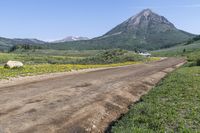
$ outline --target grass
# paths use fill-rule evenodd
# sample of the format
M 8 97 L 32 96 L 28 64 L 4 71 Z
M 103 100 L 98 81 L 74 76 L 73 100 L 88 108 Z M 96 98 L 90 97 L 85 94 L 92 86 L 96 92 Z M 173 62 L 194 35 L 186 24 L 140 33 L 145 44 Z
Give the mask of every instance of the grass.
M 170 74 L 162 81 L 160 83 L 157 87 L 153 88 L 149 93 L 141 98 L 140 102 L 132 106 L 129 111 L 121 120 L 116 123 L 112 129 L 112 132 L 117 133 L 130 133 L 134 132 L 139 133 L 170 133 L 177 132 L 184 133 L 200 132 L 200 67 L 194 66 L 196 67 L 183 67 Z
M 138 55 L 133 52 L 129 51 L 120 50 L 116 49 L 117 50 L 101 51 L 97 51 L 93 50 L 89 51 L 66 51 L 60 50 L 60 54 L 58 50 L 42 50 L 44 49 L 24 50 L 23 52 L 19 52 L 23 50 L 20 49 L 20 51 L 16 51 L 11 53 L 0 53 L 0 65 L 5 63 L 9 60 L 15 60 L 23 62 L 25 64 L 104 64 L 117 63 L 133 61 L 140 61 L 145 60 L 145 58 Z
M 30 65 L 26 65 L 22 68 L 12 69 L 7 69 L 2 66 L 0 66 L 0 79 L 6 79 L 12 77 L 27 76 L 43 74 L 49 73 L 62 72 L 68 72 L 74 70 L 88 69 L 93 68 L 97 68 L 112 67 L 123 66 L 137 64 L 142 63 L 144 63 L 139 61 L 137 62 L 126 62 L 122 63 L 108 64 L 98 64 L 92 65 L 86 64 L 88 65 L 72 64 L 44 64 Z M 161 59 L 159 58 L 152 58 L 154 57 L 150 58 L 149 57 L 148 61 L 155 61 Z
M 63 56 L 46 55 L 29 54 L 27 53 L 20 54 L 12 53 L 0 53 L 0 64 L 4 64 L 5 63 L 9 60 L 15 60 L 20 61 L 26 64 L 39 64 L 43 63 L 44 65 L 44 63 L 55 64 L 66 64 L 66 63 L 82 58 L 80 57 Z
M 94 50 L 85 50 L 81 51 L 67 50 L 58 50 L 44 49 L 40 49 L 26 50 L 20 49 L 10 53 L 1 53 L 0 51 L 0 65 L 3 64 L 4 64 L 9 60 L 15 60 L 23 62 L 25 64 L 67 64 L 78 61 L 78 60 L 83 59 L 88 57 L 93 56 L 102 51 Z
M 185 45 L 183 44 L 179 46 L 173 47 L 166 49 L 153 51 L 151 52 L 153 56 L 157 56 L 161 57 L 162 56 L 167 57 L 176 56 L 180 57 L 181 56 L 187 56 L 188 54 L 200 51 L 200 41 L 196 41 L 191 44 Z
M 148 58 L 142 57 L 132 52 L 116 49 L 117 50 L 103 51 L 93 56 L 87 56 L 83 57 L 73 56 L 72 57 L 64 55 L 51 55 L 53 51 L 47 51 L 51 53 L 50 55 L 46 53 L 42 52 L 42 54 L 37 54 L 29 53 L 26 51 L 20 54 L 14 53 L 0 53 L 0 64 L 2 64 L 0 67 L 0 79 L 11 78 L 9 77 L 26 76 L 35 75 L 49 73 L 61 72 L 65 72 L 73 70 L 87 69 L 90 68 L 111 67 L 128 65 L 151 61 L 159 60 L 160 58 L 154 57 L 156 58 Z M 14 69 L 7 69 L 3 67 L 3 64 L 7 62 L 9 60 L 15 60 L 23 62 L 26 65 L 22 68 Z M 85 55 L 92 54 L 92 55 L 98 51 L 81 51 L 83 52 L 78 52 L 77 55 L 81 55 L 79 54 Z M 57 50 L 56 53 L 58 52 Z M 61 53 L 63 52 L 62 50 Z
M 76 50 L 61 50 L 45 49 L 35 49 L 31 50 L 17 49 L 18 50 L 14 51 L 14 53 L 21 54 L 21 53 L 35 55 L 44 55 L 63 56 L 78 57 L 84 57 L 93 56 L 102 51 L 98 50 L 84 50 L 80 51 Z
M 46 64 L 30 65 L 26 65 L 22 68 L 14 69 L 7 69 L 2 66 L 0 66 L 0 79 L 4 79 L 12 77 L 24 76 L 28 76 L 42 74 L 49 73 L 62 72 L 66 72 L 74 70 L 78 70 L 85 69 L 94 68 L 111 67 L 121 66 L 128 65 L 137 64 L 142 62 L 126 62 L 124 63 L 109 64 L 101 65 L 84 65 L 64 64 L 66 65 L 58 64 Z M 155 60 L 154 58 L 153 60 Z

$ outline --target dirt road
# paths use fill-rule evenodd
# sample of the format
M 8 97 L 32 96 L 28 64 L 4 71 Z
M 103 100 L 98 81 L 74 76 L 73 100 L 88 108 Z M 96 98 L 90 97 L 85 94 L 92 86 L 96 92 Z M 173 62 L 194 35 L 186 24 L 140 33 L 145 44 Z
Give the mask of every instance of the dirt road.
M 168 73 L 178 67 L 177 65 L 183 63 L 183 59 L 170 58 L 152 63 L 128 66 L 125 67 L 113 68 L 84 73 L 67 75 L 34 82 L 27 82 L 13 86 L 1 87 L 0 90 L 0 132 L 11 133 L 71 133 L 79 132 L 102 132 L 106 129 L 110 122 L 116 119 L 122 113 L 127 112 L 129 105 L 136 101 L 161 79 Z

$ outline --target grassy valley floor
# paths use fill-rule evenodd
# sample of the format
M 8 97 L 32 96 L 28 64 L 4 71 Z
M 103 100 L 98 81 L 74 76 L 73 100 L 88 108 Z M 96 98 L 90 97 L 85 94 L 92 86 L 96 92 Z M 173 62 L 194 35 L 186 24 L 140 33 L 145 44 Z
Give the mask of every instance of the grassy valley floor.
M 49 73 L 62 72 L 66 72 L 74 70 L 88 69 L 95 68 L 113 67 L 129 65 L 143 63 L 141 62 L 126 62 L 122 63 L 110 64 L 105 64 L 99 65 L 101 64 L 93 65 L 87 65 L 69 64 L 46 64 L 30 65 L 26 65 L 22 68 L 12 69 L 7 69 L 2 66 L 0 66 L 0 79 L 4 79 L 12 77 L 23 76 L 27 76 L 43 74 Z
M 112 132 L 115 133 L 154 133 L 156 132 L 161 133 L 178 132 L 183 133 L 183 132 L 187 133 L 200 132 L 200 67 L 195 66 L 191 67 L 187 67 L 185 66 L 168 75 L 164 80 L 160 82 L 160 84 L 151 90 L 147 95 L 143 96 L 139 102 L 130 107 L 130 111 L 120 120 L 112 127 Z
M 86 65 L 76 64 L 45 64 L 25 65 L 23 68 L 11 69 L 4 68 L 3 66 L 0 66 L 0 79 L 7 79 L 11 77 L 28 76 L 44 74 L 49 73 L 64 72 L 68 72 L 74 70 L 90 69 L 93 68 L 102 68 L 111 67 L 124 66 L 129 65 L 138 64 L 146 62 L 160 60 L 160 58 L 154 57 L 150 57 L 152 58 L 148 58 L 148 60 L 142 61 L 133 61 L 120 63 L 104 64 L 90 64 Z
M 97 68 L 112 67 L 129 65 L 147 62 L 159 60 L 161 59 L 157 57 L 149 57 L 151 58 L 144 57 L 133 52 L 121 50 L 119 49 L 113 49 L 115 50 L 111 50 L 100 52 L 94 51 L 88 52 L 90 51 L 77 51 L 79 52 L 74 51 L 74 55 L 70 57 L 70 52 L 60 55 L 54 55 L 59 52 L 57 50 L 55 54 L 54 52 L 56 51 L 49 51 L 50 55 L 46 53 L 48 50 L 39 54 L 36 53 L 39 51 L 33 52 L 35 53 L 28 54 L 24 52 L 20 54 L 14 53 L 0 53 L 0 79 L 6 79 L 11 77 L 26 76 L 36 75 L 49 73 L 64 72 L 69 72 L 67 71 L 86 69 Z M 15 60 L 20 61 L 25 64 L 23 68 L 9 69 L 3 67 L 3 65 L 9 60 Z M 61 53 L 63 52 L 62 50 Z M 54 54 L 51 53 L 53 52 Z

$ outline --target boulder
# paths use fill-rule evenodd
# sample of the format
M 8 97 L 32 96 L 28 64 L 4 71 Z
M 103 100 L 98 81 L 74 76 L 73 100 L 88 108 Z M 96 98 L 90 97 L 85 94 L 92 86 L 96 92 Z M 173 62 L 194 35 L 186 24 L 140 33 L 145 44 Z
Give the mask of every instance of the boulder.
M 14 68 L 18 68 L 23 67 L 23 63 L 18 61 L 9 61 L 3 66 L 6 68 L 12 68 L 10 69 Z

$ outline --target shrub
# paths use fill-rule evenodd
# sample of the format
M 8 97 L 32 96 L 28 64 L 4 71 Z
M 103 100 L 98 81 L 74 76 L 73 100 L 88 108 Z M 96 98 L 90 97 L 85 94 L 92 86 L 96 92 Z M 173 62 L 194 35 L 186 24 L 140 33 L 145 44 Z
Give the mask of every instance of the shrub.
M 197 59 L 196 64 L 198 66 L 200 66 L 200 59 Z
M 146 58 L 142 56 L 134 53 L 133 52 L 129 52 L 125 50 L 119 49 L 115 49 L 111 50 L 108 50 L 100 53 L 94 56 L 78 60 L 72 63 L 77 64 L 105 64 L 125 62 L 132 61 L 142 61 Z

